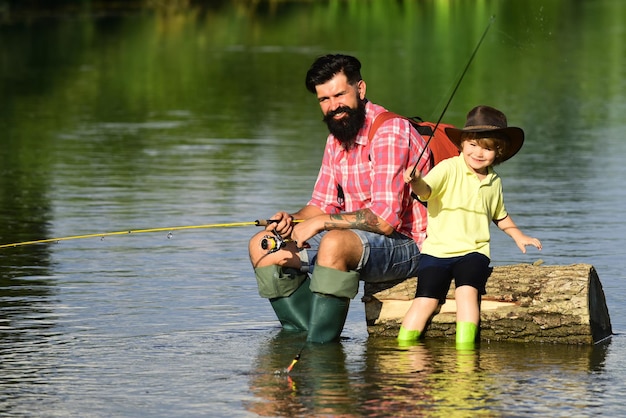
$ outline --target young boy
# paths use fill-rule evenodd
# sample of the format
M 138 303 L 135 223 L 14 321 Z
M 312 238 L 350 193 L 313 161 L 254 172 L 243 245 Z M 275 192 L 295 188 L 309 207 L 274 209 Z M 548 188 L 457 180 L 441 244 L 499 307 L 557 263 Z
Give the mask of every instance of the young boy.
M 472 345 L 476 340 L 480 315 L 480 298 L 485 292 L 485 286 L 490 273 L 490 239 L 489 226 L 491 221 L 513 239 L 522 252 L 526 252 L 526 246 L 531 245 L 541 250 L 542 246 L 539 240 L 528 236 L 521 232 L 508 214 L 504 206 L 501 180 L 492 167 L 510 158 L 518 152 L 524 142 L 524 131 L 516 127 L 508 127 L 505 115 L 498 110 L 488 106 L 477 106 L 468 113 L 464 129 L 447 128 L 446 133 L 461 151 L 460 155 L 440 162 L 424 177 L 412 175 L 412 166 L 405 171 L 404 178 L 421 201 L 428 201 L 427 237 L 423 244 L 418 269 L 418 285 L 415 298 L 404 319 L 398 335 L 398 341 L 415 341 L 423 334 L 428 322 L 440 304 L 444 302 L 453 277 L 455 281 L 455 298 L 457 306 L 456 341 L 458 347 Z

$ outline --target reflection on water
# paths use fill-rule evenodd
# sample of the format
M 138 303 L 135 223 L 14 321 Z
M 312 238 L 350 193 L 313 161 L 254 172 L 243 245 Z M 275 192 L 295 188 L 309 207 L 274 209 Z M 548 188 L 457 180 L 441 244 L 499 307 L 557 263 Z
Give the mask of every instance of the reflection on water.
M 625 386 L 624 288 L 626 220 L 618 212 L 626 201 L 623 131 L 626 106 L 623 21 L 625 2 L 614 0 L 588 2 L 540 1 L 431 2 L 374 0 L 366 2 L 219 2 L 205 9 L 192 2 L 177 2 L 174 9 L 89 14 L 95 3 L 63 18 L 8 16 L 0 0 L 0 145 L 0 243 L 142 228 L 251 221 L 285 210 L 296 210 L 307 200 L 319 166 L 326 132 L 315 99 L 303 87 L 304 72 L 316 56 L 331 51 L 350 52 L 361 58 L 370 99 L 400 113 L 436 119 L 491 14 L 497 16 L 443 121 L 461 125 L 468 109 L 481 102 L 503 108 L 513 124 L 524 127 L 528 139 L 518 156 L 500 167 L 509 211 L 524 231 L 543 240 L 544 250 L 523 255 L 501 231 L 493 231 L 492 262 L 498 265 L 544 260 L 548 264 L 590 263 L 598 270 L 616 334 L 611 342 L 599 347 L 483 343 L 476 351 L 458 351 L 446 341 L 429 341 L 410 347 L 398 347 L 393 339 L 368 339 L 361 304 L 354 300 L 340 345 L 308 346 L 303 335 L 282 333 L 269 304 L 259 296 L 245 246 L 255 227 L 178 231 L 77 240 L 0 250 L 0 416 L 385 416 L 562 416 L 621 415 Z M 302 348 L 302 357 L 289 375 L 284 370 Z
M 394 339 L 369 338 L 358 353 L 346 353 L 345 343 L 304 346 L 300 360 L 289 375 L 285 372 L 286 367 L 301 349 L 306 336 L 279 331 L 259 348 L 250 377 L 250 388 L 256 399 L 245 404 L 248 410 L 262 416 L 326 415 L 331 416 L 498 416 L 514 410 L 516 415 L 533 414 L 547 414 L 551 416 L 573 416 L 586 409 L 604 406 L 604 400 L 598 396 L 608 388 L 604 385 L 592 384 L 588 376 L 603 372 L 609 343 L 596 347 L 557 345 L 488 344 L 472 350 L 457 350 L 453 344 L 432 340 L 406 347 L 399 347 Z
M 318 414 L 323 415 L 336 415 L 351 414 L 357 400 L 356 393 L 351 389 L 346 368 L 346 355 L 341 344 L 316 345 L 302 346 L 307 336 L 295 333 L 287 333 L 280 331 L 261 348 L 255 361 L 250 381 L 250 388 L 258 399 L 248 404 L 247 409 L 262 416 L 286 416 Z M 300 360 L 288 375 L 286 369 L 291 363 L 295 355 L 301 352 Z

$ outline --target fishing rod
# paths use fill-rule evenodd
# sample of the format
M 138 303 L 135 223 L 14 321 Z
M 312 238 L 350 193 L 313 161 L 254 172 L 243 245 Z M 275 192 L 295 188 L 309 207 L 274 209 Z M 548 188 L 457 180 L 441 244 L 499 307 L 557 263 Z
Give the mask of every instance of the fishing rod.
M 411 172 L 411 177 L 414 176 L 417 169 L 418 164 L 432 139 L 436 130 L 444 116 L 449 106 L 472 62 L 488 31 L 491 25 L 495 19 L 495 15 L 492 15 L 486 28 L 475 48 L 468 61 L 450 97 L 434 127 L 432 130 L 432 134 L 427 141 L 414 166 Z
M 113 232 L 95 233 L 54 238 L 19 242 L 0 245 L 0 249 L 4 248 L 24 246 L 38 244 L 99 237 L 102 238 L 109 236 L 123 235 L 145 233 L 183 230 L 215 228 L 250 226 L 266 226 L 270 224 L 278 222 L 277 220 L 263 219 L 247 222 L 221 223 L 199 225 L 195 225 L 141 229 L 118 231 Z M 273 237 L 266 236 L 267 241 L 262 241 L 262 245 L 265 245 L 267 250 L 273 252 L 285 246 L 285 240 L 275 233 Z M 293 220 L 294 223 L 301 222 L 301 220 Z

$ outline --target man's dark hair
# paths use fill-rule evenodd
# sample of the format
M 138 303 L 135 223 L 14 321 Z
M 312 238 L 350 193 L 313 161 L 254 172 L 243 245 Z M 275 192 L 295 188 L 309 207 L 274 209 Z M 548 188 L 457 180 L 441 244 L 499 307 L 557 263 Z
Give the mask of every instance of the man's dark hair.
M 320 57 L 312 64 L 306 75 L 306 88 L 312 93 L 316 93 L 316 86 L 325 83 L 333 78 L 338 73 L 343 72 L 345 75 L 349 84 L 354 85 L 362 79 L 360 71 L 361 67 L 360 61 L 356 58 L 352 56 L 340 54 L 329 54 Z

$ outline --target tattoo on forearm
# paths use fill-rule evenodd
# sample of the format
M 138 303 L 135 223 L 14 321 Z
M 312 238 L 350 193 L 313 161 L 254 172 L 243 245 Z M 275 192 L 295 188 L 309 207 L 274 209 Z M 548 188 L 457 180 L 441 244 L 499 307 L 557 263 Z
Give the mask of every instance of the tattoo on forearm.
M 377 216 L 368 209 L 363 209 L 352 213 L 332 214 L 329 217 L 336 222 L 326 222 L 325 229 L 356 229 L 383 234 L 380 228 L 380 223 Z

